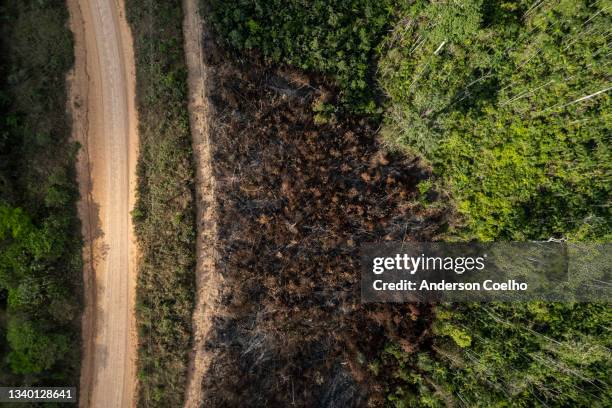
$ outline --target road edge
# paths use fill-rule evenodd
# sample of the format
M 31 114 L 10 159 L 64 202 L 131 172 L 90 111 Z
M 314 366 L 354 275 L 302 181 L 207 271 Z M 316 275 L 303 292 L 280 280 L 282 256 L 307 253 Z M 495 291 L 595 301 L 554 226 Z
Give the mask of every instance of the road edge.
M 77 155 L 76 168 L 77 180 L 80 192 L 80 196 L 77 206 L 83 240 L 82 256 L 83 260 L 83 303 L 81 335 L 82 339 L 80 384 L 79 391 L 79 407 L 86 407 L 90 405 L 90 401 L 93 378 L 95 335 L 95 315 L 94 311 L 96 300 L 95 278 L 94 274 L 93 223 L 89 209 L 92 199 L 92 187 L 88 146 L 88 99 L 89 81 L 87 69 L 87 55 L 85 43 L 85 28 L 81 9 L 78 0 L 66 0 L 69 13 L 69 27 L 73 35 L 74 49 L 74 64 L 67 76 L 68 91 L 67 108 L 71 117 L 72 127 L 71 139 L 79 144 L 80 148 Z

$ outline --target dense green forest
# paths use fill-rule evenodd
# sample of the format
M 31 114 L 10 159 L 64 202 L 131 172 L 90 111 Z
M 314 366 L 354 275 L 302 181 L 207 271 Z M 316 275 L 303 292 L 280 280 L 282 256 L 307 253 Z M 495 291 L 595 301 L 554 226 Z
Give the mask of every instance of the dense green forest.
M 139 391 L 138 406 L 149 407 L 163 407 L 178 406 L 182 403 L 187 371 L 188 354 L 191 346 L 191 324 L 195 279 L 195 221 L 192 153 L 187 110 L 187 76 L 182 45 L 182 12 L 179 2 L 128 0 L 126 6 L 134 41 L 137 84 L 137 105 L 139 116 L 140 155 L 137 168 L 138 176 L 137 202 L 132 214 L 142 257 L 138 272 L 136 309 L 139 335 L 138 366 Z
M 575 239 L 609 238 L 612 230 L 609 201 L 612 186 L 609 179 L 612 166 L 610 148 L 610 58 L 609 29 L 612 19 L 607 2 L 571 1 L 549 2 L 536 6 L 529 2 L 491 2 L 467 1 L 454 8 L 442 2 L 416 2 L 400 10 L 399 21 L 383 44 L 379 70 L 380 82 L 390 98 L 383 134 L 397 145 L 406 147 L 428 159 L 439 177 L 437 187 L 450 191 L 465 219 L 465 237 L 483 240 L 502 239 L 518 240 L 564 237 Z
M 213 0 L 212 4 L 214 15 L 212 23 L 230 45 L 239 50 L 256 50 L 270 63 L 285 63 L 308 71 L 326 74 L 334 78 L 339 88 L 339 102 L 338 106 L 326 105 L 316 107 L 325 114 L 347 109 L 352 112 L 367 113 L 377 113 L 373 83 L 373 60 L 376 46 L 380 41 L 394 10 L 393 0 L 372 1 L 368 0 L 316 0 L 311 2 L 274 0 L 270 1 L 233 1 Z
M 399 10 L 398 20 L 382 45 L 379 72 L 380 83 L 389 97 L 382 134 L 393 145 L 428 158 L 437 177 L 422 188 L 449 191 L 463 219 L 453 239 L 506 240 L 545 240 L 551 237 L 594 241 L 608 241 L 612 231 L 610 205 L 612 158 L 610 152 L 610 26 L 612 22 L 609 2 L 573 1 L 549 2 L 494 2 L 468 1 L 451 7 L 443 2 L 415 2 Z M 608 328 L 612 311 L 606 304 L 448 305 L 439 308 L 431 350 L 408 357 L 394 353 L 396 363 L 417 368 L 391 393 L 393 401 L 438 406 L 450 401 L 471 406 L 492 406 L 508 400 L 517 405 L 580 406 L 608 406 L 612 400 L 609 375 L 612 364 L 609 351 L 612 341 Z M 418 390 L 418 397 L 406 391 L 412 386 Z
M 80 319 L 82 282 L 80 225 L 76 213 L 77 191 L 74 170 L 77 146 L 69 141 L 70 133 L 69 118 L 66 112 L 66 74 L 73 64 L 73 47 L 71 34 L 67 26 L 68 13 L 64 1 L 33 1 L 11 0 L 2 2 L 0 17 L 2 21 L 0 40 L 0 108 L 2 112 L 0 122 L 0 385 L 77 385 L 80 366 Z
M 445 240 L 544 240 L 550 238 L 601 241 L 611 238 L 610 192 L 612 188 L 610 146 L 610 33 L 612 5 L 609 1 L 466 1 L 458 3 L 447 1 L 288 1 L 212 1 L 212 21 L 218 35 L 239 60 L 260 56 L 269 64 L 288 65 L 330 78 L 337 90 L 338 97 L 313 106 L 314 115 L 366 114 L 377 118 L 382 112 L 381 137 L 391 149 L 422 158 L 432 167 L 434 176 L 418 185 L 425 198 L 441 192 L 450 197 L 459 217 Z M 610 306 L 599 304 L 555 304 L 534 302 L 529 304 L 439 305 L 429 341 L 419 350 L 408 353 L 391 341 L 370 364 L 370 374 L 385 385 L 388 404 L 395 406 L 609 406 L 612 402 L 609 374 L 611 369 Z

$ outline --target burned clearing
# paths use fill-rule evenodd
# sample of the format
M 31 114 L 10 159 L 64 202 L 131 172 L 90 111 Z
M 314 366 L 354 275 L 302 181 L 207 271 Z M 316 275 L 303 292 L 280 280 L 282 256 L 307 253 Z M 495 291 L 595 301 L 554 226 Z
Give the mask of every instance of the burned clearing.
M 427 333 L 431 308 L 425 305 L 365 306 L 359 303 L 359 246 L 364 243 L 385 241 L 433 240 L 448 216 L 440 209 L 427 209 L 418 203 L 417 183 L 430 175 L 418 162 L 382 149 L 376 139 L 376 124 L 362 119 L 334 119 L 324 123 L 315 120 L 312 106 L 318 102 L 333 103 L 334 88 L 319 79 L 307 77 L 285 68 L 267 68 L 253 61 L 247 64 L 231 63 L 231 56 L 207 43 L 206 50 L 215 50 L 207 56 L 215 89 L 210 96 L 215 110 L 212 135 L 218 221 L 217 267 L 224 279 L 220 306 L 213 334 L 207 342 L 208 352 L 215 356 L 203 383 L 204 406 L 246 405 L 351 406 L 382 399 L 382 386 L 365 379 L 368 362 L 389 341 L 399 342 L 408 353 L 414 349 Z

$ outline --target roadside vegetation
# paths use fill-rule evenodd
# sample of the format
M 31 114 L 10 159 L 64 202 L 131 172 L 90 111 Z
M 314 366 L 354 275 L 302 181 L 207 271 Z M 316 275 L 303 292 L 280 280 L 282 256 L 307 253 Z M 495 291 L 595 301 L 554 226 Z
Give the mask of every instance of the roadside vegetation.
M 299 1 L 284 2 L 283 7 L 266 1 L 213 1 L 209 14 L 222 48 L 228 49 L 251 87 L 266 87 L 264 74 L 248 76 L 246 64 L 294 72 L 282 88 L 275 79 L 272 87 L 292 98 L 292 106 L 310 106 L 310 111 L 288 114 L 276 130 L 273 117 L 285 111 L 281 106 L 265 111 L 273 97 L 235 81 L 225 81 L 237 94 L 227 99 L 229 107 L 245 117 L 232 134 L 237 139 L 232 160 L 251 153 L 243 168 L 266 161 L 249 149 L 247 135 L 271 134 L 283 148 L 284 165 L 277 171 L 287 175 L 295 159 L 302 170 L 273 198 L 228 198 L 227 202 L 243 202 L 245 218 L 259 216 L 261 225 L 286 225 L 273 218 L 276 211 L 291 214 L 282 197 L 304 203 L 295 209 L 303 217 L 285 221 L 296 230 L 273 235 L 296 234 L 295 245 L 304 248 L 306 230 L 336 235 L 329 224 L 305 228 L 312 219 L 327 219 L 307 210 L 333 192 L 315 194 L 326 184 L 316 175 L 299 188 L 299 181 L 316 163 L 303 158 L 309 144 L 319 143 L 322 175 L 327 152 L 332 153 L 345 123 L 369 124 L 373 130 L 383 111 L 379 138 L 393 151 L 419 158 L 433 171 L 427 179 L 415 177 L 421 197 L 408 194 L 401 196 L 416 217 L 441 207 L 439 197 L 448 197 L 457 215 L 446 234 L 429 237 L 451 240 L 544 240 L 552 237 L 605 242 L 612 233 L 610 207 L 610 32 L 611 8 L 608 1 L 515 2 L 371 2 L 316 2 L 313 8 Z M 505 404 L 557 406 L 608 406 L 612 401 L 609 375 L 611 368 L 610 306 L 598 304 L 534 304 L 440 305 L 431 313 L 416 304 L 408 315 L 423 325 L 415 337 L 393 338 L 406 319 L 385 320 L 393 311 L 358 310 L 385 323 L 368 333 L 337 324 L 337 337 L 362 336 L 370 341 L 345 347 L 354 377 L 368 386 L 372 405 L 413 406 L 501 406 Z M 291 281 L 295 291 L 281 295 L 274 310 L 300 310 L 309 301 L 321 304 L 315 282 L 327 282 L 325 277 L 292 279 L 283 261 L 290 243 L 277 243 L 278 259 L 260 270 Z M 268 315 L 260 311 L 222 331 L 252 336 L 252 342 L 240 345 L 250 350 L 275 337 L 265 330 L 256 335 L 244 328 Z M 251 174 L 235 179 L 245 193 L 266 187 L 276 168 L 272 162 L 261 177 Z M 283 328 L 284 342 L 304 337 L 302 321 L 294 315 Z M 271 364 L 266 372 L 283 373 L 282 364 L 295 365 L 297 357 L 265 360 L 262 352 L 259 364 Z M 325 209 L 348 208 L 350 201 L 339 194 Z M 309 241 L 315 249 L 310 259 L 321 259 L 326 243 Z M 272 277 L 266 280 L 268 297 L 289 284 L 274 284 Z M 352 221 L 342 226 L 343 233 L 361 231 L 361 221 Z M 338 146 L 335 162 L 341 166 L 350 154 Z M 325 268 L 340 281 L 347 268 Z M 359 243 L 383 238 L 373 233 L 351 241 Z M 284 388 L 287 404 L 296 388 L 293 382 Z M 367 145 L 366 150 L 376 145 L 374 137 L 358 138 Z M 262 135 L 255 151 L 266 151 L 266 139 Z M 346 288 L 356 284 L 356 276 L 344 276 Z M 248 113 L 254 104 L 265 108 L 261 114 Z M 301 379 L 325 384 L 326 379 L 314 376 Z M 310 135 L 310 120 L 323 128 Z M 405 172 L 422 171 L 423 165 L 403 168 Z M 374 208 L 360 214 L 366 224 Z M 272 244 L 257 254 L 274 253 Z M 408 217 L 395 220 L 413 227 Z M 376 344 L 378 350 L 366 350 L 366 344 Z M 286 154 L 296 142 L 296 154 Z M 262 237 L 248 241 L 260 246 Z M 289 145 L 282 132 L 291 132 Z M 260 215 L 268 206 L 277 210 Z M 338 249 L 346 241 L 337 236 Z M 400 185 L 392 192 L 402 195 Z M 296 379 L 285 373 L 279 378 Z
M 64 1 L 40 1 L 11 0 L 3 2 L 0 11 L 1 26 L 0 31 L 0 179 L 0 385 L 78 386 L 80 366 L 80 328 L 82 279 L 81 256 L 82 244 L 76 208 L 78 197 L 75 174 L 75 162 L 78 146 L 70 141 L 70 121 L 66 111 L 66 75 L 73 63 L 73 42 L 67 25 L 68 15 Z
M 140 154 L 137 171 L 138 175 L 137 203 L 132 215 L 134 220 L 141 256 L 138 275 L 136 308 L 139 340 L 138 360 L 137 364 L 139 384 L 138 407 L 176 407 L 182 404 L 186 379 L 188 356 L 191 344 L 191 324 L 195 287 L 195 222 L 192 157 L 187 108 L 187 89 L 181 30 L 182 14 L 179 2 L 127 0 L 126 6 L 134 40 L 137 86 L 137 104 L 139 115 Z

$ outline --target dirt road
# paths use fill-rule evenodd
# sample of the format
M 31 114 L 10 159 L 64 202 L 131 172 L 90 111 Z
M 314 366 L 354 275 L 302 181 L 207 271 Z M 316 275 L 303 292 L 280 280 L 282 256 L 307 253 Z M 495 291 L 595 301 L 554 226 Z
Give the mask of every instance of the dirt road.
M 134 205 L 135 173 L 138 145 L 133 52 L 130 32 L 125 18 L 123 0 L 68 0 L 71 18 L 71 26 L 75 36 L 76 67 L 70 76 L 70 96 L 74 138 L 82 144 L 78 162 L 78 177 L 81 193 L 79 208 L 85 242 L 84 257 L 85 311 L 83 319 L 83 337 L 84 349 L 80 395 L 80 407 L 130 407 L 134 405 L 136 340 L 134 309 L 137 252 L 134 240 L 130 212 Z
M 206 340 L 210 333 L 219 295 L 218 291 L 222 280 L 220 273 L 216 270 L 215 253 L 217 235 L 215 189 L 215 180 L 213 176 L 211 138 L 212 113 L 209 101 L 211 67 L 207 66 L 204 59 L 204 42 L 210 39 L 210 35 L 207 31 L 200 15 L 198 0 L 183 0 L 183 28 L 185 56 L 188 69 L 188 104 L 190 125 L 196 170 L 196 198 L 197 220 L 196 259 L 196 302 L 193 315 L 193 325 L 194 341 L 189 363 L 184 408 L 196 408 L 202 405 L 202 380 L 210 365 L 211 359 L 210 353 L 206 349 Z

